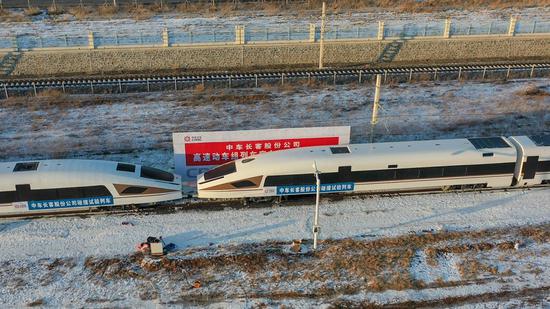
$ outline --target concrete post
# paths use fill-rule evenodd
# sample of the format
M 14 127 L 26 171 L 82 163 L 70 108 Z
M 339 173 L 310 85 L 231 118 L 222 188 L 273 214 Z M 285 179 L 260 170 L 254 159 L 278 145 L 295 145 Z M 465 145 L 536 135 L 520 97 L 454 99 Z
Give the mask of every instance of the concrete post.
M 511 16 L 509 26 L 508 32 L 508 36 L 514 36 L 515 34 L 517 19 L 517 17 Z
M 447 17 L 445 21 L 444 31 L 443 36 L 445 38 L 450 38 L 451 30 L 451 21 L 450 17 Z
M 95 42 L 94 33 L 91 31 L 89 31 L 88 36 L 88 48 L 91 49 L 95 49 Z
M 19 51 L 18 40 L 17 35 L 16 34 L 12 39 L 12 44 L 13 48 L 15 51 Z
M 162 33 L 162 37 L 163 47 L 168 47 L 170 46 L 169 37 L 169 33 L 167 28 L 164 28 Z
M 235 44 L 241 45 L 245 43 L 245 31 L 244 26 L 235 25 Z
M 383 21 L 379 21 L 378 33 L 377 38 L 379 40 L 384 40 L 384 23 Z
M 316 36 L 315 38 L 316 32 L 316 25 L 312 23 L 310 23 L 309 26 L 309 42 L 314 43 L 316 40 Z

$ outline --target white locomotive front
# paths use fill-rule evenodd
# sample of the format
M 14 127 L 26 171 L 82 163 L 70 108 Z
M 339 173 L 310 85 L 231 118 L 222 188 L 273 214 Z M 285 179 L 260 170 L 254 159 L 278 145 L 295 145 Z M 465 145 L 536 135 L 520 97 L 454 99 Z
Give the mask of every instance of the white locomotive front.
M 0 163 L 0 216 L 54 212 L 76 211 L 89 208 L 146 204 L 182 199 L 180 176 L 154 168 L 132 164 L 95 160 L 43 160 L 41 161 Z
M 539 136 L 506 138 L 504 137 L 457 139 L 360 144 L 300 148 L 262 154 L 255 157 L 240 159 L 217 167 L 199 176 L 197 183 L 198 196 L 202 198 L 241 198 L 271 196 L 313 194 L 316 190 L 314 170 L 312 166 L 314 161 L 320 172 L 321 185 L 320 189 L 321 193 L 340 192 L 387 192 L 447 190 L 469 188 L 490 188 L 507 187 L 513 185 L 531 185 L 545 183 L 550 176 L 549 164 L 550 158 L 541 155 L 550 148 L 542 145 L 549 140 L 547 136 Z M 522 154 L 517 151 L 516 139 L 528 146 Z M 540 140 L 538 148 L 526 141 Z M 537 153 L 541 154 L 539 160 L 534 158 Z M 527 182 L 524 175 L 533 180 Z M 517 164 L 525 168 L 517 169 Z M 525 180 L 518 184 L 518 179 Z

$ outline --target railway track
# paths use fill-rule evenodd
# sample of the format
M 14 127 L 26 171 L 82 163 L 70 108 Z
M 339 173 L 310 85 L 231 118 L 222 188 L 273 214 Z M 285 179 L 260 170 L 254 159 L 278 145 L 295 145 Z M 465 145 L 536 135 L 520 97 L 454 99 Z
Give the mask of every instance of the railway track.
M 260 208 L 281 207 L 304 206 L 315 203 L 315 195 L 309 195 L 307 196 L 288 196 L 288 199 L 283 201 L 275 198 L 258 201 L 228 200 L 202 201 L 191 197 L 185 198 L 181 201 L 174 203 L 165 203 L 154 206 L 142 207 L 110 207 L 90 209 L 81 211 L 59 212 L 53 212 L 46 214 L 32 214 L 3 216 L 0 217 L 0 224 L 2 219 L 32 219 L 62 217 L 86 217 L 100 215 L 126 215 L 133 214 L 148 215 L 171 214 L 179 212 L 196 211 L 218 211 L 230 208 L 231 209 Z M 321 203 L 332 202 L 349 199 L 364 199 L 378 197 L 392 197 L 422 195 L 445 194 L 458 194 L 472 192 L 486 193 L 493 192 L 526 191 L 537 189 L 546 189 L 550 188 L 550 184 L 527 187 L 481 188 L 446 191 L 421 191 L 382 193 L 333 194 L 321 195 Z
M 374 75 L 379 74 L 383 75 L 385 81 L 388 76 L 398 75 L 410 79 L 417 74 L 428 74 L 435 80 L 444 75 L 453 74 L 455 78 L 459 80 L 467 74 L 475 73 L 480 74 L 483 80 L 488 74 L 498 72 L 505 74 L 501 77 L 508 78 L 516 72 L 523 72 L 525 76 L 531 78 L 550 73 L 550 63 L 544 63 L 510 63 L 455 65 L 390 67 L 311 70 L 293 70 L 281 71 L 216 73 L 204 74 L 156 75 L 142 75 L 109 77 L 71 78 L 15 79 L 0 79 L 0 98 L 7 98 L 11 96 L 30 95 L 37 95 L 42 91 L 48 89 L 55 89 L 67 93 L 118 93 L 180 90 L 190 86 L 195 86 L 199 84 L 223 84 L 227 87 L 258 87 L 260 83 L 269 82 L 279 82 L 283 84 L 297 80 L 331 80 L 335 83 L 345 81 L 351 81 L 364 82 Z

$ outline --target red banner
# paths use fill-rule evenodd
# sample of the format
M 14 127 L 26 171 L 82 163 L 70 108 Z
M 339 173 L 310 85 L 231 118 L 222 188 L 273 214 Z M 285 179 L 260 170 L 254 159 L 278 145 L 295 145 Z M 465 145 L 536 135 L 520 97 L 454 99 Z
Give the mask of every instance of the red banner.
M 295 148 L 330 145 L 337 145 L 339 142 L 339 137 L 318 137 L 314 138 L 275 139 L 265 140 L 241 141 L 215 142 L 207 142 L 185 143 L 185 159 L 188 166 L 196 166 L 219 165 L 234 160 L 244 158 L 258 154 L 268 152 Z

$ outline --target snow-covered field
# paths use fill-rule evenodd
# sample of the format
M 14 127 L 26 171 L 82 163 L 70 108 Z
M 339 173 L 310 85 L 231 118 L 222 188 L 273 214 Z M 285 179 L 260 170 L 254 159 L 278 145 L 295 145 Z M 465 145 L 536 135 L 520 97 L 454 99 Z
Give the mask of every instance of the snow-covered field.
M 360 86 L 310 87 L 247 89 L 190 91 L 119 95 L 85 95 L 33 98 L 14 98 L 0 103 L 0 160 L 26 160 L 44 158 L 62 158 L 79 157 L 128 161 L 169 169 L 173 168 L 171 132 L 175 132 L 344 125 L 352 125 L 352 143 L 368 142 L 374 87 L 369 84 Z M 376 128 L 376 141 L 406 140 L 538 133 L 550 130 L 550 95 L 529 96 L 521 93 L 531 85 L 535 85 L 543 92 L 550 92 L 550 79 L 528 80 L 519 80 L 502 83 L 458 82 L 454 81 L 390 85 L 383 86 L 381 101 L 380 120 Z
M 339 201 L 324 196 L 321 206 L 322 241 L 318 252 L 312 254 L 310 241 L 313 211 L 312 204 L 247 209 L 193 210 L 161 215 L 135 215 L 88 216 L 26 220 L 0 219 L 0 302 L 6 307 L 38 306 L 53 307 L 213 307 L 311 307 L 375 305 L 496 307 L 501 306 L 550 307 L 550 213 L 548 188 L 522 191 L 423 195 L 391 197 L 353 197 Z M 168 169 L 172 168 L 171 133 L 175 131 L 219 130 L 333 125 L 352 125 L 352 142 L 366 142 L 368 138 L 373 92 L 372 85 L 327 87 L 267 87 L 259 89 L 219 89 L 141 94 L 16 98 L 0 101 L 0 161 L 60 157 L 96 158 L 142 163 Z M 498 83 L 448 82 L 387 85 L 383 88 L 379 123 L 376 130 L 376 141 L 549 132 L 550 79 L 518 80 Z M 136 245 L 148 237 L 161 235 L 178 249 L 159 262 L 133 253 Z M 539 89 L 539 95 L 525 95 L 525 89 Z M 307 239 L 300 245 L 290 246 L 294 239 Z M 191 288 L 198 279 L 201 287 Z
M 346 306 L 363 303 L 382 304 L 436 301 L 460 296 L 474 304 L 494 301 L 518 303 L 523 306 L 549 305 L 548 295 L 550 262 L 549 189 L 535 189 L 524 191 L 426 195 L 393 197 L 353 198 L 335 202 L 324 197 L 321 206 L 322 240 L 319 253 L 311 255 L 311 243 L 306 241 L 295 248 L 304 254 L 291 253 L 291 240 L 311 238 L 313 205 L 277 207 L 273 208 L 212 211 L 195 210 L 166 215 L 123 215 L 0 221 L 0 302 L 9 307 L 38 302 L 49 307 L 91 307 L 115 306 L 146 307 L 213 306 L 251 307 L 263 303 L 272 307 L 281 304 L 303 307 L 334 303 Z M 177 245 L 177 250 L 160 262 L 132 255 L 137 244 L 149 236 L 161 236 Z M 195 280 L 200 280 L 201 288 L 190 288 Z M 481 229 L 499 229 L 495 232 L 477 232 Z M 512 293 L 511 297 L 494 293 Z M 486 295 L 481 299 L 475 299 L 474 295 Z

